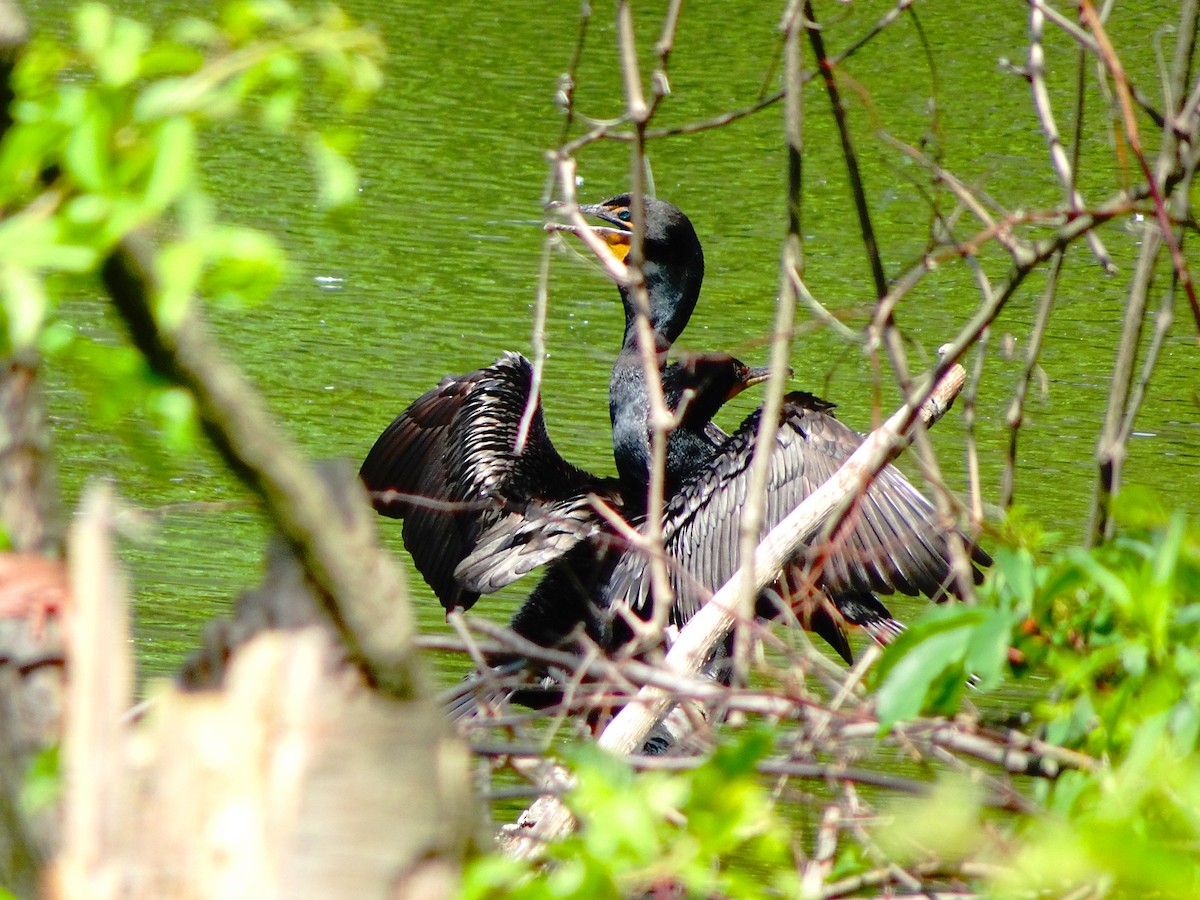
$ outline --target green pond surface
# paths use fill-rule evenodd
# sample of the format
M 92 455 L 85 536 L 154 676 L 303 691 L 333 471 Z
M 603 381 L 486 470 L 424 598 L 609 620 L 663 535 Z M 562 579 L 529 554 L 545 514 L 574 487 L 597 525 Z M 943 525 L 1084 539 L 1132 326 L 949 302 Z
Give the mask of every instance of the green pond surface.
M 504 350 L 528 351 L 545 236 L 541 228 L 548 181 L 546 151 L 558 145 L 564 122 L 554 96 L 579 38 L 579 4 L 382 3 L 344 3 L 353 17 L 374 23 L 389 48 L 386 85 L 360 118 L 361 203 L 333 219 L 321 210 L 302 148 L 252 127 L 214 129 L 206 139 L 207 180 L 225 219 L 272 231 L 291 260 L 284 281 L 268 300 L 250 309 L 210 311 L 213 327 L 291 436 L 312 457 L 360 460 L 392 417 L 444 375 L 484 366 Z M 884 263 L 893 278 L 920 256 L 929 241 L 931 177 L 878 137 L 877 128 L 910 143 L 940 148 L 943 164 L 1001 206 L 1057 203 L 1060 197 L 1026 84 L 999 63 L 1025 59 L 1028 10 L 1024 4 L 981 1 L 918 5 L 926 43 L 938 66 L 934 77 L 914 24 L 901 20 L 840 69 Z M 61 477 L 72 503 L 92 477 L 110 476 L 132 504 L 165 510 L 152 537 L 124 549 L 135 594 L 137 654 L 143 677 L 169 673 L 196 642 L 203 624 L 259 579 L 266 526 L 245 491 L 205 448 L 183 458 L 156 449 L 146 415 L 105 422 L 69 365 L 48 373 Z M 749 362 L 765 362 L 777 290 L 786 180 L 782 109 L 778 104 L 727 127 L 656 141 L 648 148 L 654 191 L 689 213 L 705 246 L 705 291 L 681 347 L 730 350 Z M 1121 271 L 1107 277 L 1081 246 L 1074 251 L 1060 289 L 1020 441 L 1016 497 L 1045 528 L 1075 540 L 1085 529 L 1095 475 L 1093 460 L 1139 234 L 1136 224 L 1115 223 L 1101 232 Z M 544 400 L 550 433 L 564 456 L 596 472 L 612 473 L 607 404 L 608 371 L 623 329 L 616 289 L 593 268 L 557 251 L 551 261 Z M 717 3 L 686 3 L 671 61 L 671 92 L 654 125 L 697 123 L 752 103 L 779 85 L 779 2 Z M 805 94 L 804 225 L 807 282 L 815 295 L 857 329 L 869 320 L 874 294 L 827 98 L 815 82 Z M 1130 450 L 1125 479 L 1200 514 L 1200 436 L 1195 328 L 1182 300 Z M 1008 436 L 1005 422 L 1043 282 L 1035 274 L 1013 299 L 993 330 L 977 398 L 977 434 L 984 501 L 996 502 Z M 895 389 L 880 387 L 868 355 L 801 311 L 792 359 L 795 385 L 836 401 L 842 418 L 862 431 L 895 404 Z M 926 277 L 896 310 L 916 368 L 960 328 L 980 302 L 973 274 L 953 262 Z M 579 110 L 597 119 L 618 116 L 624 108 L 611 4 L 597 3 L 589 25 L 575 93 Z M 1152 87 L 1165 13 L 1145 2 L 1117 5 L 1110 28 L 1132 76 Z M 623 191 L 628 183 L 629 145 L 611 140 L 590 146 L 578 156 L 579 196 L 592 202 Z M 1085 197 L 1099 201 L 1125 177 L 1104 125 L 1084 151 L 1080 181 Z M 831 51 L 845 47 L 893 5 L 819 3 Z M 123 340 L 100 295 L 69 299 L 62 316 L 98 341 Z M 949 485 L 965 487 L 962 418 L 958 407 L 932 433 Z M 1065 37 L 1049 31 L 1050 85 L 1066 122 L 1076 57 Z M 408 563 L 395 522 L 380 527 L 408 569 L 423 628 L 442 628 L 442 609 Z M 647 73 L 665 3 L 637 3 L 636 23 Z M 117 11 L 156 23 L 209 4 L 120 2 Z M 62 33 L 73 2 L 25 4 L 38 27 Z M 479 614 L 506 620 L 529 584 L 478 605 Z M 720 421 L 732 429 L 758 399 L 742 398 Z M 1008 269 L 1005 259 L 989 251 L 982 264 L 997 282 Z M 902 618 L 922 608 L 915 600 L 895 604 Z M 1089 115 L 1106 116 L 1093 89 Z

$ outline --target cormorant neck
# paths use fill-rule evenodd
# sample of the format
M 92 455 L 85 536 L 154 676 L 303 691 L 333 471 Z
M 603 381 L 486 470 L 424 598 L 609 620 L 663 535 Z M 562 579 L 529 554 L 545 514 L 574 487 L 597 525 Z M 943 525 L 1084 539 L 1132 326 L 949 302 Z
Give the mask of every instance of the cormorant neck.
M 614 365 L 610 382 L 610 419 L 612 424 L 614 457 L 623 492 L 628 498 L 645 497 L 649 481 L 651 458 L 649 435 L 649 401 L 644 371 L 633 328 L 629 327 L 626 334 L 627 340 Z
M 610 417 L 612 425 L 614 457 L 623 492 L 628 499 L 639 498 L 643 504 L 648 492 L 652 459 L 649 414 L 649 400 L 644 368 L 635 340 L 635 347 L 622 349 L 614 365 L 610 386 Z M 671 497 L 684 482 L 715 458 L 717 448 L 706 432 L 706 426 L 721 404 L 706 403 L 707 393 L 692 399 L 698 405 L 690 407 L 684 421 L 667 435 L 664 487 L 664 496 Z M 659 357 L 660 375 L 665 373 L 665 348 L 661 348 Z M 677 407 L 680 397 L 665 397 L 669 407 Z
M 698 301 L 703 278 L 703 255 L 698 243 L 683 252 L 675 253 L 675 257 L 662 262 L 648 257 L 642 268 L 649 304 L 650 325 L 656 336 L 668 347 L 675 342 L 687 325 Z M 636 306 L 632 289 L 621 285 L 620 292 L 625 314 L 624 348 L 636 347 Z

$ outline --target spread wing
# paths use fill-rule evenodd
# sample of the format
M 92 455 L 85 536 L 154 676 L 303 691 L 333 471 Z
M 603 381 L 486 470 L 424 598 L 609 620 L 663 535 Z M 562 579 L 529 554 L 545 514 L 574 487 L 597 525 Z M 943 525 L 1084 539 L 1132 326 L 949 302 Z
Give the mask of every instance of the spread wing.
M 852 527 L 838 545 L 819 555 L 800 554 L 789 566 L 786 581 L 792 585 L 804 580 L 828 596 L 847 621 L 856 622 L 863 597 L 876 593 L 943 596 L 949 582 L 950 552 L 935 509 L 897 469 L 889 465 L 871 485 L 853 514 Z M 724 446 L 713 463 L 672 498 L 664 515 L 664 540 L 677 599 L 672 619 L 684 623 L 737 569 L 742 512 L 748 500 L 749 473 L 758 421 L 757 413 L 748 418 Z M 761 537 L 828 479 L 860 445 L 863 438 L 831 415 L 831 405 L 799 391 L 786 396 L 771 462 Z M 627 553 L 614 572 L 614 596 L 622 596 L 638 611 L 649 603 L 650 582 L 645 558 Z M 987 566 L 991 559 L 978 548 L 972 550 L 975 563 Z M 876 619 L 887 613 L 877 600 Z
M 532 391 L 532 365 L 520 354 L 507 353 L 491 365 L 465 375 L 449 377 L 414 402 L 387 427 L 365 459 L 359 473 L 379 513 L 404 520 L 403 540 L 417 567 L 446 608 L 469 608 L 481 593 L 492 592 L 534 568 L 556 559 L 600 528 L 588 498 L 594 493 L 619 506 L 614 480 L 597 478 L 563 460 L 547 435 L 539 398 Z M 534 409 L 525 444 L 519 453 L 515 450 L 522 417 L 531 401 Z

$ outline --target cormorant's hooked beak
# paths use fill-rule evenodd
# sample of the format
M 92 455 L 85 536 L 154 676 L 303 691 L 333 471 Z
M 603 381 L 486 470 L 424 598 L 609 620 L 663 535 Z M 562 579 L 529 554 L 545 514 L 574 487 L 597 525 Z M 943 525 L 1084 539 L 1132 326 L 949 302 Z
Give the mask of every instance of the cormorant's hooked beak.
M 623 265 L 631 249 L 632 227 L 628 218 L 621 219 L 623 213 L 627 218 L 629 214 L 627 207 L 615 208 L 599 205 L 581 205 L 577 207 L 581 214 L 599 219 L 608 224 L 604 225 L 580 225 L 573 223 L 547 222 L 544 227 L 548 231 L 564 231 L 582 237 L 581 231 L 585 228 L 600 239 L 617 262 Z M 548 210 L 561 211 L 567 209 L 567 204 L 555 201 L 548 205 Z M 585 239 L 584 244 L 595 253 L 596 247 Z
M 727 401 L 732 399 L 748 388 L 767 381 L 771 373 L 771 366 L 751 367 L 742 364 L 737 378 L 734 382 L 726 399 Z M 786 368 L 787 377 L 792 377 L 794 373 L 790 366 Z

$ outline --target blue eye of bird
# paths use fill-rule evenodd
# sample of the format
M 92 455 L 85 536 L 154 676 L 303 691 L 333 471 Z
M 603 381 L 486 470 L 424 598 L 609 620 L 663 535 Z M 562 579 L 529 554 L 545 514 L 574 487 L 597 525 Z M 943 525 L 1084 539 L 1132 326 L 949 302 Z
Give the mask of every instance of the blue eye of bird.
M 624 222 L 628 222 L 631 218 L 631 212 L 627 209 L 622 209 L 618 214 L 618 219 Z

